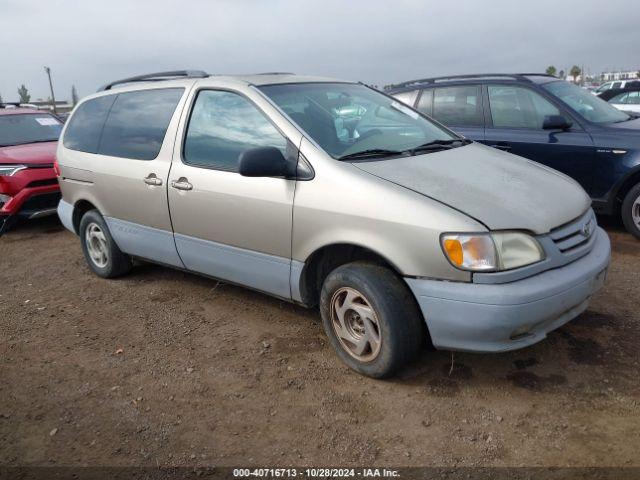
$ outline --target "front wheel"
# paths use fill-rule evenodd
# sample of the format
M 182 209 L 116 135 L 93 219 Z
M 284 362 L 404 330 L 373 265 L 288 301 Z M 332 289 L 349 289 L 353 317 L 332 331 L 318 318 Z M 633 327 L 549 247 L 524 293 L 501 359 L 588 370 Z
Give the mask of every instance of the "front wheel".
M 388 377 L 415 357 L 425 339 L 425 329 L 416 301 L 406 285 L 390 270 L 378 265 L 362 262 L 355 262 L 338 267 L 329 274 L 323 284 L 320 301 L 320 308 L 324 329 L 333 347 L 344 362 L 355 371 L 374 378 Z
M 111 236 L 106 223 L 101 214 L 96 210 L 89 210 L 81 219 L 79 231 L 83 252 L 88 265 L 93 272 L 97 275 L 104 278 L 114 278 L 129 272 L 132 267 L 132 262 L 130 257 L 122 252 L 118 247 Z
M 622 219 L 626 229 L 637 238 L 640 239 L 640 184 L 637 184 L 627 193 L 622 203 L 621 212 Z

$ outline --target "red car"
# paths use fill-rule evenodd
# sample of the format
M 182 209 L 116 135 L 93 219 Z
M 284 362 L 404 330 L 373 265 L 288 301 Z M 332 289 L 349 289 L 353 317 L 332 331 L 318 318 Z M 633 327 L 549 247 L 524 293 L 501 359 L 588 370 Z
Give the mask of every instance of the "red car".
M 35 218 L 56 213 L 56 208 L 60 198 L 60 192 L 54 166 L 57 141 L 63 126 L 59 119 L 48 113 L 32 109 L 19 108 L 0 107 L 0 236 L 19 218 Z

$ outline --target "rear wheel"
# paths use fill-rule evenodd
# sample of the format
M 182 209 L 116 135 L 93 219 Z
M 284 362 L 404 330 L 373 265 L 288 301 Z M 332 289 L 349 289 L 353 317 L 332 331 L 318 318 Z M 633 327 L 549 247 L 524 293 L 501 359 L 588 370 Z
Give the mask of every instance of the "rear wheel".
M 97 210 L 90 210 L 83 215 L 80 224 L 79 233 L 83 251 L 86 260 L 91 270 L 100 277 L 107 278 L 114 278 L 128 273 L 132 267 L 132 262 L 130 257 L 122 252 L 115 243 L 102 216 Z
M 413 296 L 406 285 L 391 271 L 385 267 L 363 262 L 355 262 L 338 267 L 328 275 L 324 282 L 321 293 L 320 306 L 324 329 L 333 347 L 341 358 L 349 367 L 362 374 L 376 378 L 388 377 L 414 358 L 424 340 L 426 333 L 418 307 Z
M 640 239 L 640 184 L 637 184 L 627 193 L 623 201 L 621 211 L 622 219 L 626 229 L 637 238 Z

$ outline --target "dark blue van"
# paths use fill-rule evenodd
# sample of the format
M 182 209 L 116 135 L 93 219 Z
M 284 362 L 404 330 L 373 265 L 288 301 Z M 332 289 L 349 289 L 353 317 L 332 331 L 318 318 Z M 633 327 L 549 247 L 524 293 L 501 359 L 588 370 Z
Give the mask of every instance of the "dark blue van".
M 398 84 L 386 92 L 468 138 L 549 166 L 566 174 L 578 181 L 591 196 L 595 211 L 602 214 L 620 215 L 627 230 L 640 239 L 640 119 L 620 111 L 586 90 L 558 78 L 542 74 L 483 74 L 423 79 Z

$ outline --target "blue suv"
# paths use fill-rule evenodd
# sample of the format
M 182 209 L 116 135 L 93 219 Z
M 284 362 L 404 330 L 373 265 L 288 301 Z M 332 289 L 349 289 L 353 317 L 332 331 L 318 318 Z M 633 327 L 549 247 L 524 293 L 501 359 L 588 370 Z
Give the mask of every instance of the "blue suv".
M 423 79 L 397 84 L 386 92 L 468 138 L 511 153 L 525 157 L 558 170 L 575 179 L 591 196 L 595 211 L 602 214 L 620 215 L 627 230 L 640 239 L 640 118 L 621 112 L 586 90 L 558 78 L 543 74 L 483 74 Z

